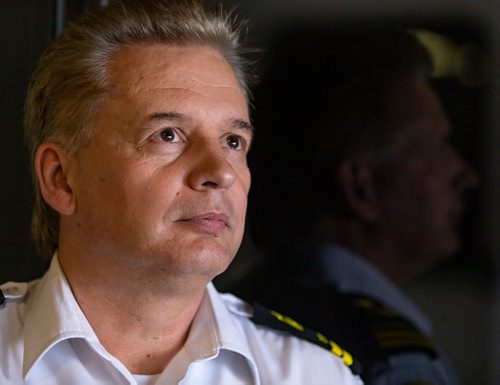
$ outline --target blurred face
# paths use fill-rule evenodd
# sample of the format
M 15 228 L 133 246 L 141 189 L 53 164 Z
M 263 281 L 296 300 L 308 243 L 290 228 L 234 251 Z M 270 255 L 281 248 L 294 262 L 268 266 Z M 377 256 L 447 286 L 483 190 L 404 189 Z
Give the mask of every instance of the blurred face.
M 456 151 L 449 141 L 450 127 L 439 102 L 429 86 L 421 81 L 408 84 L 405 102 L 411 104 L 406 108 L 409 113 L 407 129 L 403 138 L 398 144 L 396 156 L 380 171 L 378 181 L 378 197 L 381 221 L 387 235 L 407 258 L 417 271 L 425 269 L 440 259 L 456 252 L 460 244 L 457 229 L 464 210 L 464 192 L 477 184 L 477 176 L 465 161 Z
M 242 237 L 250 178 L 246 157 L 252 136 L 246 101 L 231 67 L 216 50 L 205 46 L 134 46 L 121 50 L 113 57 L 111 68 L 113 91 L 102 107 L 93 129 L 94 136 L 90 145 L 79 152 L 75 158 L 73 185 L 76 200 L 75 231 L 78 246 L 97 258 L 113 258 L 131 266 L 149 266 L 178 274 L 200 274 L 212 276 L 224 270 L 235 255 Z

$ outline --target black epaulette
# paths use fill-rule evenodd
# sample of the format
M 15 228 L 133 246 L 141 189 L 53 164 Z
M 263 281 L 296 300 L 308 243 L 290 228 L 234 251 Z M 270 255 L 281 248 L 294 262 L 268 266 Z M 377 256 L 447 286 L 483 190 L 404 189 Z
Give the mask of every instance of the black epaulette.
M 333 341 L 321 333 L 313 331 L 291 318 L 287 316 L 258 304 L 253 303 L 254 313 L 250 319 L 257 324 L 264 325 L 274 329 L 286 332 L 317 345 L 326 349 L 336 356 L 342 359 L 343 363 L 350 368 L 351 372 L 355 375 L 360 375 L 362 370 L 361 365 L 350 353 L 343 349 Z
M 373 339 L 384 356 L 389 356 L 393 354 L 408 352 L 420 352 L 428 355 L 432 358 L 436 358 L 437 354 L 432 340 L 415 327 L 412 323 L 394 312 L 376 300 L 363 296 L 352 295 L 347 297 L 351 307 L 358 310 L 362 314 L 370 329 Z

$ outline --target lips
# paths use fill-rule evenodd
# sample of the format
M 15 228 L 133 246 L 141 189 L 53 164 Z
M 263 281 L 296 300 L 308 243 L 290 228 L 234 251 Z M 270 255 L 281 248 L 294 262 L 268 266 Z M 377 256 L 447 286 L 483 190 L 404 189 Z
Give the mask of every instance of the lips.
M 180 219 L 179 222 L 190 226 L 194 228 L 199 231 L 212 234 L 216 234 L 222 232 L 228 225 L 228 216 L 223 213 L 209 212 Z

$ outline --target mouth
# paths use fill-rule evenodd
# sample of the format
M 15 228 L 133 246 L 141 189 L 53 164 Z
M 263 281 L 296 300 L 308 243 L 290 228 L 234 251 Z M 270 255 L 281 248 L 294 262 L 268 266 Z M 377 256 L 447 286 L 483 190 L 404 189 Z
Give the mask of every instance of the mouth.
M 188 225 L 192 227 L 198 231 L 215 235 L 223 231 L 228 226 L 229 216 L 223 213 L 210 212 L 202 214 L 179 219 L 178 222 Z

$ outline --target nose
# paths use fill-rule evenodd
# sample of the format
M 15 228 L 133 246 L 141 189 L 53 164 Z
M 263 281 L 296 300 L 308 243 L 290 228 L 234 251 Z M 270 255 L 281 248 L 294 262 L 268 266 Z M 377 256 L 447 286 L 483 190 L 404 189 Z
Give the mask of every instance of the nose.
M 227 189 L 232 186 L 236 178 L 236 174 L 235 170 L 225 155 L 224 149 L 218 144 L 201 143 L 192 150 L 193 166 L 188 175 L 188 184 L 192 189 L 200 191 L 215 189 Z

